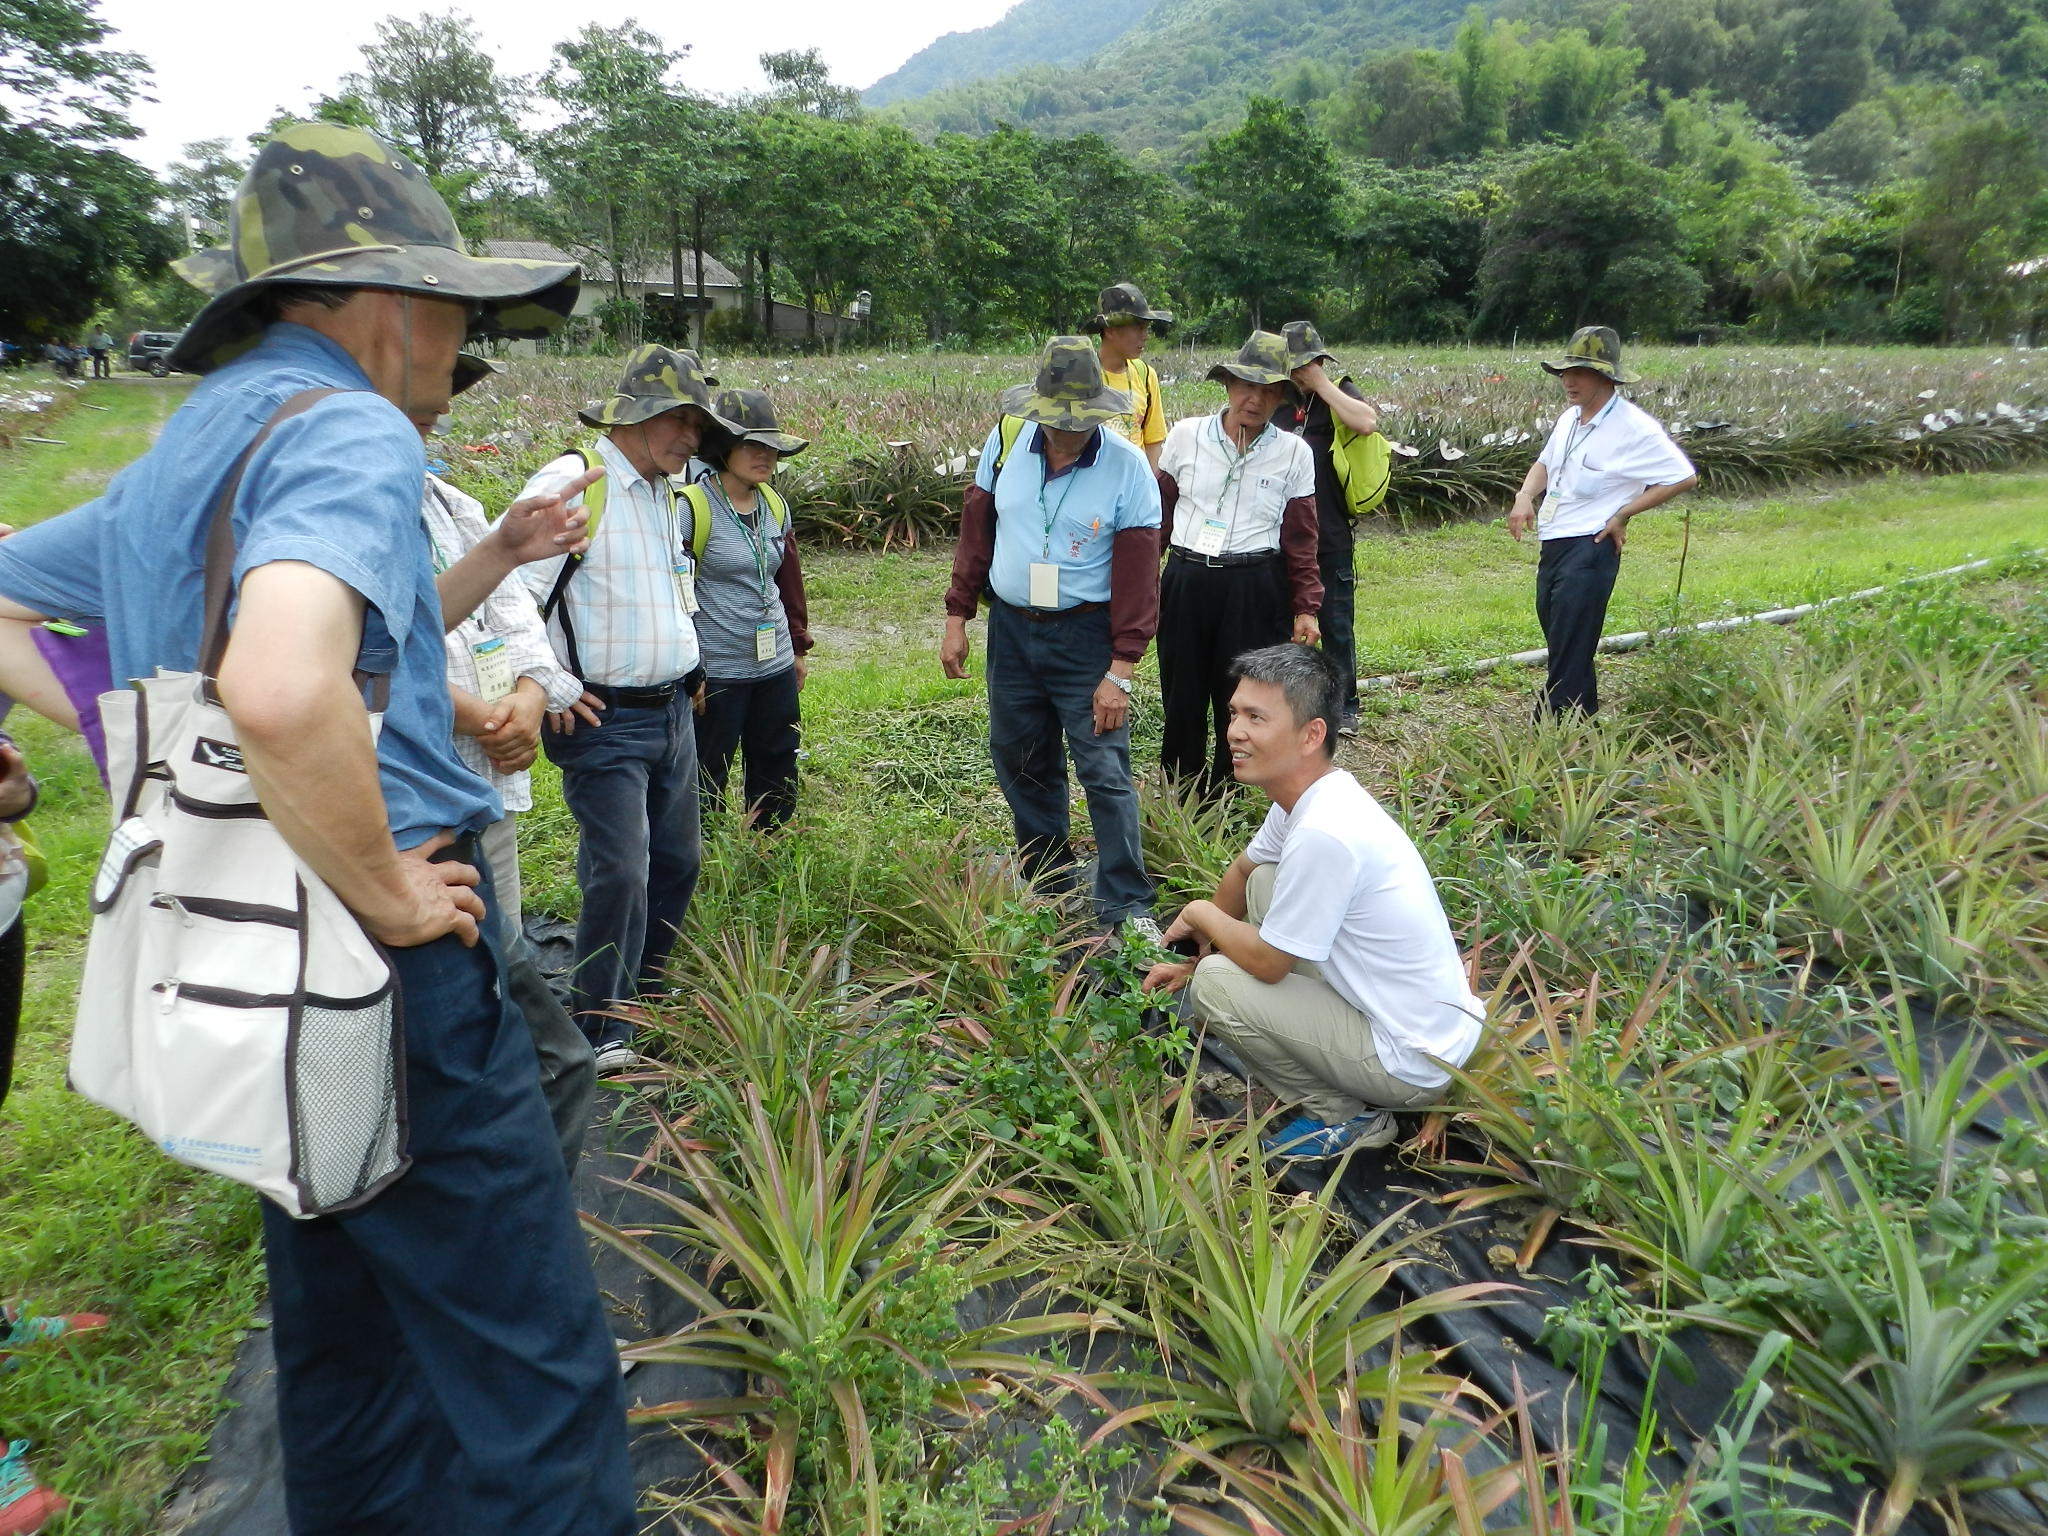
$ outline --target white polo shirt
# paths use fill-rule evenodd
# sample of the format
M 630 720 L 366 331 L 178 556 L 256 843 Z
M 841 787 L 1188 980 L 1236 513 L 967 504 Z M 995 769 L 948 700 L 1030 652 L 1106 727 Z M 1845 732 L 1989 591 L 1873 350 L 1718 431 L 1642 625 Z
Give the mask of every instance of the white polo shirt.
M 1668 485 L 1693 475 L 1694 466 L 1657 420 L 1616 391 L 1595 415 L 1582 424 L 1578 407 L 1568 407 L 1558 419 L 1539 458 L 1548 472 L 1548 489 L 1538 512 L 1538 530 L 1541 540 L 1597 534 L 1614 514 L 1652 485 Z
M 1485 1007 L 1473 993 L 1432 879 L 1411 839 L 1350 773 L 1334 769 L 1311 784 L 1288 813 L 1275 803 L 1246 853 L 1253 864 L 1277 864 L 1273 899 L 1259 928 L 1271 946 L 1316 964 L 1326 982 L 1369 1021 L 1379 1062 L 1389 1073 L 1417 1087 L 1437 1088 L 1450 1080 L 1431 1058 L 1462 1066 L 1480 1039 Z
M 1171 428 L 1162 448 L 1159 469 L 1174 480 L 1178 492 L 1170 543 L 1193 551 L 1206 524 L 1211 518 L 1223 524 L 1223 539 L 1213 554 L 1239 554 L 1279 549 L 1282 517 L 1288 500 L 1315 494 L 1313 454 L 1302 438 L 1268 424 L 1242 455 L 1224 431 L 1220 413 L 1182 419 Z

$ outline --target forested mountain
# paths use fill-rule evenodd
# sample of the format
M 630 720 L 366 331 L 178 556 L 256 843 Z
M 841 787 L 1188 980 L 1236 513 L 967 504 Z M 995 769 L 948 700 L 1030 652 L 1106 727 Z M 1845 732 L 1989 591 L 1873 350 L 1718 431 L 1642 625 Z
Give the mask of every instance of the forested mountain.
M 1208 130 L 1239 117 L 1249 93 L 1276 89 L 1291 100 L 1313 99 L 1338 87 L 1357 63 L 1382 51 L 1448 40 L 1464 10 L 1466 0 L 1159 0 L 1088 62 L 1061 67 L 1041 63 L 897 103 L 890 113 L 915 131 L 982 133 L 1003 122 L 1056 134 L 1099 132 L 1133 153 L 1149 148 L 1177 156 Z M 1030 0 L 988 35 L 1031 6 L 1055 0 Z
M 1063 66 L 1081 63 L 1141 24 L 1159 0 L 1094 0 L 1078 7 L 1069 0 L 1022 0 L 994 24 L 970 32 L 946 33 L 861 94 L 866 105 L 877 106 L 1035 66 Z

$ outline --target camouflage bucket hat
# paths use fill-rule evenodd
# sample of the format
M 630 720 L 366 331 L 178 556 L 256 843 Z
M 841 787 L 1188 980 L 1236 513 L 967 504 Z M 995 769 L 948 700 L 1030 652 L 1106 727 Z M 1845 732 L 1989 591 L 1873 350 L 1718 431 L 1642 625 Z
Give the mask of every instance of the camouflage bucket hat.
M 1205 377 L 1220 383 L 1231 376 L 1256 386 L 1289 383 L 1291 369 L 1289 349 L 1286 340 L 1278 333 L 1261 330 L 1251 334 L 1234 361 L 1220 363 L 1211 368 Z
M 574 264 L 467 255 L 450 211 L 423 171 L 399 150 L 368 130 L 327 123 L 291 124 L 263 146 L 237 192 L 229 217 L 233 279 L 194 320 L 170 356 L 171 367 L 207 373 L 254 344 L 263 330 L 252 301 L 270 289 L 293 285 L 325 285 L 383 289 L 475 304 L 482 310 L 471 332 L 538 338 L 557 328 L 573 308 L 581 276 Z
M 237 269 L 233 253 L 228 247 L 215 247 L 193 252 L 169 263 L 171 270 L 190 285 L 211 296 L 225 292 L 237 279 Z M 475 353 L 464 351 L 457 354 L 450 397 L 462 393 L 485 378 L 504 371 L 503 365 Z
M 1145 297 L 1135 284 L 1119 283 L 1101 291 L 1098 300 L 1098 311 L 1087 323 L 1083 330 L 1097 335 L 1111 326 L 1136 322 L 1142 322 L 1164 326 L 1173 324 L 1174 316 L 1172 312 L 1151 309 Z
M 1083 335 L 1053 337 L 1042 351 L 1035 381 L 1007 389 L 999 396 L 1000 411 L 1055 430 L 1084 431 L 1132 411 L 1130 395 L 1106 386 L 1097 354 Z
M 793 457 L 809 446 L 808 440 L 784 432 L 766 391 L 751 389 L 727 389 L 718 396 L 715 403 L 715 413 L 722 422 L 738 429 L 732 434 L 734 441 L 754 441 L 768 446 L 781 458 Z
M 1621 344 L 1616 330 L 1603 326 L 1587 326 L 1574 332 L 1560 358 L 1542 361 L 1539 366 L 1555 376 L 1571 368 L 1585 368 L 1601 374 L 1618 384 L 1632 384 L 1640 380 L 1640 375 L 1627 372 L 1621 367 Z
M 619 385 L 609 399 L 593 403 L 577 412 L 582 421 L 595 428 L 639 424 L 667 411 L 685 407 L 698 407 L 726 430 L 736 430 L 714 411 L 709 388 L 718 382 L 706 375 L 695 352 L 646 343 L 627 356 Z
M 1338 367 L 1336 358 L 1325 347 L 1319 332 L 1312 322 L 1298 321 L 1284 325 L 1282 332 L 1288 358 L 1289 373 L 1313 362 L 1325 362 Z

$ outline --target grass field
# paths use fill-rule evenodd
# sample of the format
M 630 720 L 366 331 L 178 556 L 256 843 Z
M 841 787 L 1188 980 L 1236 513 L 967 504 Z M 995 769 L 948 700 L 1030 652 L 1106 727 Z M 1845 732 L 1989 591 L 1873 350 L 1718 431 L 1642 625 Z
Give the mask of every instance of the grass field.
M 235 1338 L 261 1297 L 253 1199 L 180 1170 L 63 1087 L 63 1056 L 85 920 L 82 890 L 104 834 L 104 802 L 83 749 L 38 720 L 11 722 L 46 788 L 35 824 L 52 862 L 53 883 L 30 908 L 31 972 L 16 1085 L 0 1125 L 0 1296 L 26 1296 L 46 1310 L 109 1310 L 116 1326 L 70 1350 L 24 1357 L 5 1380 L 6 1432 L 39 1441 L 38 1466 L 81 1506 L 65 1532 L 146 1532 L 172 1477 L 200 1451 Z M 965 821 L 984 839 L 1001 841 L 1004 819 L 986 765 L 979 685 L 944 681 L 935 662 L 947 550 L 876 555 L 823 550 L 806 558 L 819 649 L 806 696 L 807 804 L 817 808 L 816 860 L 767 861 L 731 838 L 713 839 L 711 860 L 750 861 L 764 888 L 741 897 L 716 878 L 697 917 L 709 933 L 744 928 L 807 880 L 820 882 L 808 899 L 855 914 L 864 865 Z M 1799 498 L 1694 502 L 1686 603 L 1701 612 L 1766 607 L 2048 541 L 2048 473 L 1872 483 Z M 1529 606 L 1534 547 L 1515 547 L 1497 522 L 1401 532 L 1373 529 L 1360 539 L 1360 653 L 1367 672 L 1467 659 L 1538 643 Z M 0 456 L 0 520 L 28 525 L 91 494 L 142 448 L 185 387 L 126 381 L 96 387 L 65 423 L 68 448 L 25 448 Z M 1667 611 L 1682 524 L 1675 509 L 1636 523 L 1610 628 L 1638 628 Z M 1470 709 L 1518 715 L 1530 680 L 1513 676 L 1450 695 L 1439 690 L 1389 698 L 1360 760 Z M 567 860 L 574 838 L 549 769 L 540 770 L 536 811 L 523 824 L 531 905 L 568 912 L 576 899 Z M 1139 758 L 1156 723 L 1156 694 L 1140 693 Z

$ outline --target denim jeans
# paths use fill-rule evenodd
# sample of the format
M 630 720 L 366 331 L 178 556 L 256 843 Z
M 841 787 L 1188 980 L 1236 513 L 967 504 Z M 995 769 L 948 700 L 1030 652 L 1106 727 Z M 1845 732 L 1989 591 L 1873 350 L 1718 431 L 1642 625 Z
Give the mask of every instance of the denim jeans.
M 479 835 L 480 855 L 484 860 L 498 917 L 497 931 L 505 966 L 507 995 L 529 1025 L 537 1057 L 541 1085 L 569 1176 L 573 1182 L 595 1099 L 597 1081 L 593 1049 L 541 972 L 517 922 L 519 875 L 515 815 L 507 815 Z
M 1109 611 L 1104 608 L 1036 621 L 997 601 L 989 614 L 987 665 L 991 753 L 998 782 L 1011 809 L 1026 873 L 1057 888 L 1075 861 L 1069 838 L 1067 755 L 1085 794 L 1098 849 L 1094 903 L 1099 921 L 1110 925 L 1152 908 L 1153 892 L 1140 851 L 1138 796 L 1132 779 L 1128 722 L 1114 732 L 1095 734 L 1092 698 L 1111 661 Z
M 279 1428 L 290 1530 L 298 1536 L 631 1536 L 637 1529 L 617 1356 L 542 1095 L 528 1026 L 506 998 L 497 935 L 491 924 L 472 949 L 453 937 L 392 953 L 404 1018 L 411 1169 L 360 1210 L 299 1222 L 265 1201 L 263 1215 L 277 1367 Z
M 572 735 L 545 730 L 542 743 L 561 771 L 564 798 L 580 829 L 576 869 L 582 900 L 572 977 L 572 1011 L 593 1046 L 627 1040 L 631 1027 L 611 1012 L 658 981 L 684 921 L 702 862 L 696 749 L 690 701 L 680 694 L 665 707 L 653 708 L 614 707 L 602 713 L 599 727 L 580 724 Z

